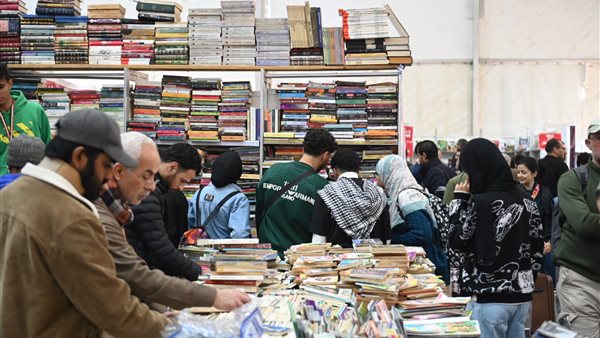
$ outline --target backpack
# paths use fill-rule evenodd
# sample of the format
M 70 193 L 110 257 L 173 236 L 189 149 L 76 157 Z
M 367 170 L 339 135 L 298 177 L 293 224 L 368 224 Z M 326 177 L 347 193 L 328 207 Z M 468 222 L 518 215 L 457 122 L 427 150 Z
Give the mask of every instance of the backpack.
M 552 213 L 551 238 L 552 248 L 556 248 L 559 242 L 561 237 L 562 227 L 562 222 L 560 218 L 558 197 L 557 197 L 553 207 Z M 590 174 L 589 173 L 589 169 L 587 165 L 577 167 L 571 170 L 575 172 L 575 173 L 581 185 L 582 192 L 585 200 L 587 198 L 586 189 Z
M 449 209 L 448 205 L 445 204 L 442 199 L 426 190 L 422 191 L 417 189 L 413 189 L 419 191 L 426 196 L 429 202 L 429 205 L 432 211 L 434 220 L 439 233 L 440 242 L 444 252 L 447 253 L 447 248 L 449 237 L 450 230 Z

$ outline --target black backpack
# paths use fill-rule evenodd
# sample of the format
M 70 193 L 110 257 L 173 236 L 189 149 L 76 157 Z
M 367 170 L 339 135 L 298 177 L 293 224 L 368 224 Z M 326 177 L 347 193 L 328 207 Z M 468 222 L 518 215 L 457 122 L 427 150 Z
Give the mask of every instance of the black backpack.
M 565 221 L 563 216 L 561 220 L 559 209 L 559 202 L 557 197 L 557 200 L 553 207 L 552 214 L 552 225 L 551 238 L 552 248 L 556 248 L 560 240 L 561 236 L 562 228 L 562 223 Z M 586 190 L 590 175 L 588 165 L 585 165 L 572 169 L 575 173 L 581 185 L 582 192 L 585 200 L 587 197 Z

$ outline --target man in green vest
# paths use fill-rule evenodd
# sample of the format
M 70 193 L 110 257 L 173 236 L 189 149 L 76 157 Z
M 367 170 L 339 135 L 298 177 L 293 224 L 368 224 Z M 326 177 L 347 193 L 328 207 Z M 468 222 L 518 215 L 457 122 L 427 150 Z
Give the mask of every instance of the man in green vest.
M 327 181 L 322 177 L 318 173 L 327 166 L 331 158 L 337 149 L 337 144 L 334 138 L 326 129 L 309 130 L 305 137 L 303 144 L 304 153 L 300 160 L 288 163 L 275 164 L 264 174 L 257 188 L 256 201 L 256 222 L 259 240 L 264 243 L 271 243 L 273 248 L 279 251 L 280 255 L 292 245 L 303 243 L 310 243 L 312 239 L 312 233 L 309 228 L 312 220 L 313 210 L 318 191 L 326 185 Z
M 8 174 L 7 158 L 8 150 L 8 144 L 13 137 L 17 137 L 21 135 L 26 135 L 39 138 L 46 144 L 50 141 L 51 135 L 49 122 L 46 113 L 39 103 L 27 100 L 21 91 L 12 91 L 13 81 L 10 75 L 6 64 L 0 64 L 0 118 L 1 122 L 0 133 L 0 175 Z

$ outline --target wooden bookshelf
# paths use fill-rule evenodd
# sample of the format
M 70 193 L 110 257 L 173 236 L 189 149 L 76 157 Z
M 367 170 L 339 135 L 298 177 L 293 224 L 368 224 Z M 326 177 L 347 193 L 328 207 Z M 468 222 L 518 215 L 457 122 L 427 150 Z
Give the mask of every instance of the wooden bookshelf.
M 397 146 L 397 140 L 383 141 L 372 141 L 358 142 L 350 140 L 345 140 L 336 140 L 337 144 L 341 146 Z M 268 145 L 283 146 L 290 145 L 294 146 L 295 145 L 300 145 L 303 143 L 303 139 L 289 139 L 277 140 L 265 139 L 263 142 L 264 145 Z
M 211 146 L 216 147 L 259 147 L 259 141 L 254 141 L 232 142 L 212 142 L 192 141 L 188 140 L 184 141 L 167 141 L 155 140 L 155 143 L 159 146 L 169 146 L 178 143 L 185 142 L 189 143 L 194 146 L 211 147 Z

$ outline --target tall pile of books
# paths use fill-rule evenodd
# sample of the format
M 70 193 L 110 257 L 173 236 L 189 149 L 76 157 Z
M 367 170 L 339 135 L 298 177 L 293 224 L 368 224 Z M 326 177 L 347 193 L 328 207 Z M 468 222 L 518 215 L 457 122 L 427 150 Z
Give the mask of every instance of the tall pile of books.
M 343 32 L 342 28 L 338 27 L 323 27 L 322 40 L 323 38 L 323 47 L 324 65 L 343 65 L 345 61 L 344 46 Z
M 123 64 L 137 64 L 148 65 L 154 63 L 154 50 L 155 28 L 154 23 L 130 19 L 123 19 L 122 32 L 123 42 L 121 62 Z
M 256 32 L 257 50 L 256 65 L 263 66 L 284 66 L 289 65 L 289 56 L 290 44 L 289 25 L 287 19 L 283 18 L 256 18 Z
M 388 148 L 375 148 L 371 149 L 367 149 L 362 151 L 361 162 L 359 169 L 359 173 L 360 177 L 366 179 L 370 179 L 374 177 L 375 173 L 375 169 L 377 164 L 379 160 L 388 155 L 393 154 L 393 150 Z
M 155 51 L 155 64 L 188 64 L 188 30 L 187 23 L 156 23 L 155 32 L 155 42 L 156 46 Z
M 143 133 L 152 139 L 156 139 L 156 126 L 161 120 L 160 114 L 161 94 L 162 88 L 160 82 L 146 82 L 142 83 L 136 83 L 133 93 L 133 118 L 128 123 L 128 131 L 138 131 Z
M 290 27 L 291 46 L 290 55 L 290 65 L 323 65 L 324 58 L 323 55 L 322 27 L 321 22 L 321 12 L 320 8 L 316 7 L 311 8 L 308 2 L 303 6 L 287 6 L 288 19 Z
M 390 21 L 399 34 L 399 37 L 387 37 L 385 40 L 385 45 L 389 63 L 394 64 L 412 64 L 412 58 L 409 43 L 409 35 L 408 33 L 391 8 L 388 4 L 384 5 L 388 13 Z
M 89 53 L 89 64 L 121 64 L 122 48 L 122 19 L 118 18 L 103 18 L 91 19 L 90 17 L 88 25 Z
M 65 89 L 51 82 L 46 81 L 38 85 L 37 92 L 37 96 L 39 97 L 40 103 L 44 109 L 48 117 L 51 126 L 54 127 L 54 125 L 60 118 L 71 110 L 69 97 L 65 91 Z
M 281 115 L 281 126 L 280 131 L 285 132 L 300 133 L 298 134 L 306 133 L 308 129 L 308 124 L 310 117 L 310 112 L 308 109 L 308 100 L 306 97 L 306 92 L 307 84 L 303 83 L 280 83 L 276 90 L 280 103 L 279 112 Z
M 219 103 L 221 99 L 221 79 L 206 79 L 196 78 L 191 80 L 192 90 L 192 96 L 190 116 L 190 129 L 188 132 L 189 139 L 193 141 L 208 142 L 219 142 L 219 128 L 218 124 L 219 108 Z
M 222 40 L 224 47 L 224 52 L 223 65 L 255 65 L 256 50 L 255 29 L 255 4 L 254 0 L 227 1 L 223 0 L 221 3 L 223 17 L 222 30 Z
M 104 19 L 119 18 L 123 18 L 126 12 L 124 7 L 119 4 L 98 4 L 92 5 L 91 3 L 88 7 L 87 14 L 90 19 Z
M 367 123 L 368 123 L 366 107 L 366 103 L 367 90 L 365 82 L 336 81 L 337 89 L 336 97 L 337 101 L 337 112 L 339 123 L 350 127 L 350 129 L 353 133 L 353 138 L 359 139 L 364 141 L 367 133 Z
M 222 24 L 221 9 L 217 8 L 194 8 L 189 10 L 188 17 L 189 32 L 188 36 L 189 42 L 189 46 L 190 64 L 197 65 L 221 65 L 223 53 L 222 38 L 221 40 Z
M 41 79 L 29 78 L 24 78 L 15 77 L 13 80 L 13 90 L 17 90 L 21 91 L 28 100 L 36 100 L 37 96 L 36 92 L 41 81 Z
M 190 103 L 192 87 L 191 82 L 189 77 L 164 75 L 162 79 L 162 88 L 160 109 L 161 121 L 158 126 L 157 131 L 157 136 L 158 140 L 178 142 L 186 140 L 186 134 L 189 124 L 188 116 L 190 111 Z
M 248 199 L 250 203 L 251 219 L 254 220 L 255 216 L 256 192 L 256 188 L 260 179 L 259 166 L 260 157 L 259 156 L 259 149 L 256 147 L 249 147 L 245 148 L 237 148 L 236 151 L 239 154 L 242 161 L 242 175 L 240 179 L 237 183 L 240 187 Z
M 336 111 L 336 88 L 334 83 L 323 83 L 309 82 L 306 93 L 308 100 L 308 105 L 310 112 L 310 121 L 309 125 L 311 129 L 316 129 L 325 128 L 329 130 L 338 132 L 337 129 L 339 129 Z
M 27 9 L 24 2 L 21 0 L 0 0 L 0 17 L 5 18 L 14 17 L 12 18 L 17 18 L 27 13 Z
M 55 25 L 53 17 L 33 15 L 24 15 L 21 19 L 21 63 L 26 64 L 55 64 L 54 58 L 55 54 L 54 47 L 54 33 Z
M 219 115 L 218 119 L 219 131 L 222 141 L 228 141 L 241 142 L 246 140 L 247 129 L 246 127 L 247 117 L 250 111 L 251 99 L 252 94 L 250 81 L 236 81 L 234 82 L 223 82 L 222 87 L 222 92 L 221 101 L 219 104 Z
M 79 16 L 81 12 L 81 7 L 80 0 L 38 0 L 36 10 L 36 15 L 55 16 Z
M 174 1 L 161 0 L 160 2 L 151 0 L 145 1 L 137 1 L 136 9 L 138 12 L 138 19 L 143 21 L 158 22 L 181 22 L 181 16 L 182 6 Z
M 377 64 L 388 64 L 388 62 L 384 40 L 384 38 L 374 38 L 372 39 L 355 39 L 346 41 L 345 62 L 348 65 Z
M 388 13 L 385 7 L 381 8 L 371 8 L 359 9 L 339 10 L 339 13 L 342 18 L 343 29 L 346 42 L 346 64 L 351 65 L 374 64 L 388 64 L 384 42 L 384 38 L 389 36 L 388 25 Z
M 71 101 L 71 110 L 88 109 L 100 109 L 100 94 L 95 90 L 71 90 L 68 94 Z
M 367 103 L 368 123 L 367 140 L 393 140 L 397 139 L 398 129 L 397 125 L 398 103 L 397 83 L 385 82 L 387 83 L 380 83 L 367 86 Z
M 13 10 L 9 10 L 1 9 L 0 14 L 0 63 L 6 63 L 19 64 L 21 61 L 21 44 L 19 36 L 20 34 L 20 21 L 17 16 L 11 17 L 8 16 L 7 12 L 13 12 Z M 13 4 L 7 4 L 0 2 L 0 8 L 13 8 Z M 18 13 L 20 11 L 16 10 L 14 11 Z M 14 7 L 18 7 L 17 3 Z
M 88 64 L 88 39 L 87 28 L 88 18 L 85 16 L 55 16 L 55 24 L 56 28 L 54 32 L 54 36 L 55 60 L 56 64 Z
M 116 120 L 120 127 L 123 129 L 125 125 L 124 106 L 123 98 L 124 94 L 124 88 L 123 84 L 119 85 L 103 85 L 100 92 L 100 110 L 105 113 L 109 116 Z

